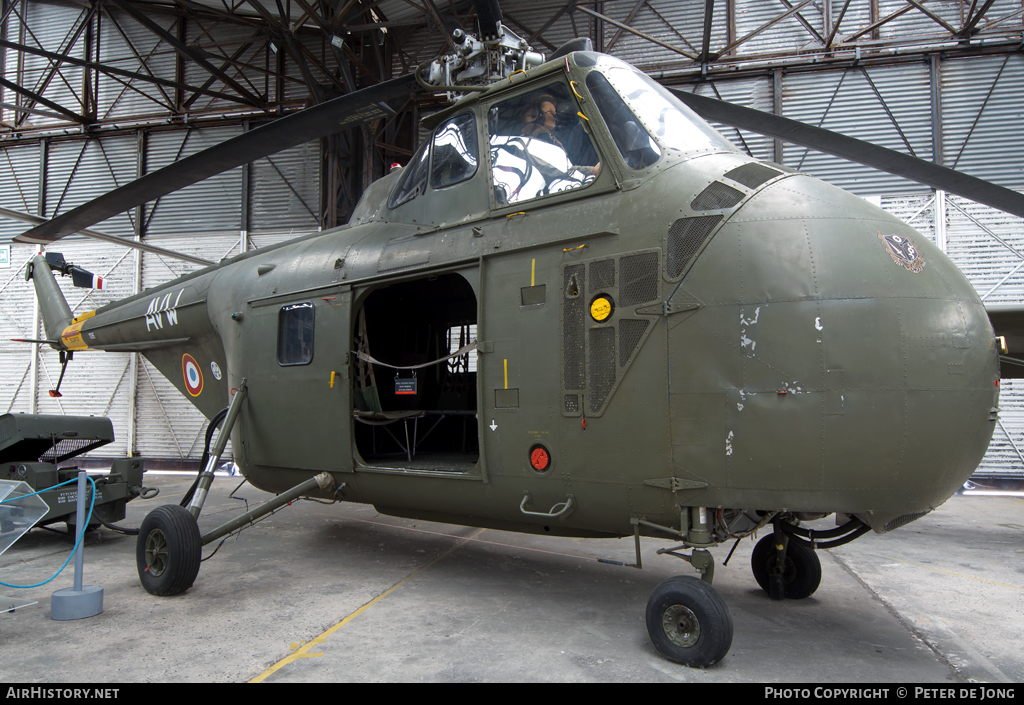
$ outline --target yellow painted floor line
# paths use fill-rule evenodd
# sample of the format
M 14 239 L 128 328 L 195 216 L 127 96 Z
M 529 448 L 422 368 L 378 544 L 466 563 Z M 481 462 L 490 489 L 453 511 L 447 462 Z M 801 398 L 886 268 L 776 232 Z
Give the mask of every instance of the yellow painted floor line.
M 424 572 L 465 544 L 483 533 L 487 529 L 479 529 L 471 535 L 462 539 L 454 546 L 415 571 L 383 593 L 379 595 L 312 640 L 306 643 L 291 654 L 275 664 L 248 682 L 253 683 L 260 683 L 285 666 L 300 658 L 321 657 L 322 653 L 310 653 L 311 648 L 324 642 L 333 634 L 377 603 L 381 601 L 420 574 Z
M 908 561 L 897 558 L 887 557 L 888 560 L 892 560 L 912 566 L 941 573 L 996 585 L 1024 591 L 1024 587 L 999 582 L 975 577 L 918 564 L 912 563 Z

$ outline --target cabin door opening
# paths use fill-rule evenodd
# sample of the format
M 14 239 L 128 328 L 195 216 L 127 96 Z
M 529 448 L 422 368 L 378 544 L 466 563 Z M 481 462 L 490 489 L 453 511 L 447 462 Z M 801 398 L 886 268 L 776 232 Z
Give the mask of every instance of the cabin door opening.
M 449 472 L 469 472 L 479 459 L 477 411 L 476 335 L 477 299 L 471 284 L 460 274 L 449 273 L 372 289 L 362 297 L 355 317 L 353 329 L 353 410 L 356 447 L 360 460 L 369 466 Z

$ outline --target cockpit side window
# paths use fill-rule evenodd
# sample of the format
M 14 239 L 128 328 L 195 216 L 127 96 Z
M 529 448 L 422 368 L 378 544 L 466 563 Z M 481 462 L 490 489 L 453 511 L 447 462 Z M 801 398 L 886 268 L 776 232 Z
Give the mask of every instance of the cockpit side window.
M 436 130 L 433 142 L 433 153 L 431 161 L 431 173 L 430 182 L 433 189 L 442 188 L 453 185 L 471 178 L 476 172 L 478 164 L 478 144 L 475 120 L 472 113 L 464 113 L 448 120 Z
M 582 119 L 565 83 L 556 82 L 494 105 L 489 112 L 489 133 L 493 191 L 499 207 L 586 186 L 595 179 L 600 164 L 594 144 L 581 123 Z
M 410 160 L 389 199 L 388 204 L 388 209 L 394 209 L 426 191 L 428 172 L 430 140 L 425 140 Z
M 641 125 L 639 121 L 602 73 L 594 71 L 587 76 L 586 83 L 622 157 L 628 167 L 635 170 L 643 169 L 655 163 L 661 157 L 661 151 L 656 143 Z

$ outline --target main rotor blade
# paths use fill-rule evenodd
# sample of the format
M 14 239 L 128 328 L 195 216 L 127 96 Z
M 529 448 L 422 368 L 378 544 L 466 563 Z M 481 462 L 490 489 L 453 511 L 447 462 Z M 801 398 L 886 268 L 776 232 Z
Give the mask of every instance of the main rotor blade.
M 14 242 L 45 244 L 75 233 L 115 215 L 241 165 L 298 145 L 389 114 L 384 101 L 418 91 L 420 87 L 412 73 L 331 100 L 279 119 L 164 167 L 56 217 L 14 238 Z
M 207 260 L 148 244 L 102 233 L 88 229 L 83 229 L 77 233 L 92 238 L 155 254 L 186 261 L 201 265 L 211 265 L 216 263 Z M 0 215 L 13 219 L 34 224 L 42 224 L 48 222 L 45 218 L 0 207 Z
M 1024 194 L 1017 192 L 942 166 L 864 141 L 773 114 L 676 89 L 669 89 L 703 118 L 786 141 L 865 165 L 970 199 L 1020 217 L 1024 217 Z
M 476 0 L 475 5 L 481 34 L 484 39 L 497 37 L 500 30 L 500 24 L 503 17 L 501 9 L 498 0 Z

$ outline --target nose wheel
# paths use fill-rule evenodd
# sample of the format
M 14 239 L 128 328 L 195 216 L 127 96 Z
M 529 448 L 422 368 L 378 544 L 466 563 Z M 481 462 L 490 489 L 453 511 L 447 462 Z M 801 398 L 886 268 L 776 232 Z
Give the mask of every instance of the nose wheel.
M 814 593 L 820 584 L 821 576 L 821 567 L 819 559 L 815 551 L 793 541 L 783 541 L 784 549 L 780 552 L 777 547 L 779 540 L 778 535 L 767 535 L 756 544 L 751 556 L 752 571 L 757 582 L 774 599 L 803 599 Z
M 713 587 L 700 579 L 690 576 L 676 576 L 665 581 L 656 588 L 649 599 L 646 612 L 646 622 L 650 638 L 660 653 L 670 660 L 690 667 L 703 668 L 713 665 L 723 658 L 730 648 L 733 636 L 733 621 L 725 602 Z

